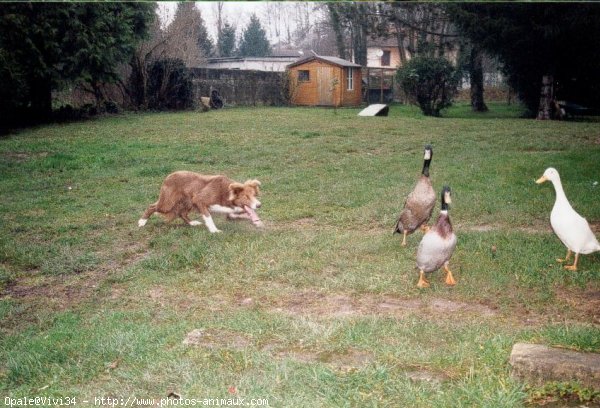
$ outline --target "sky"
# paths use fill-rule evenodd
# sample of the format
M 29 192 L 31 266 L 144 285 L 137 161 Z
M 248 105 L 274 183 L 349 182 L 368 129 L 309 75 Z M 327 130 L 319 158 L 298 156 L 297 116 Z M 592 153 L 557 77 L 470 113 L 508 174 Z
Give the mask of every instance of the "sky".
M 228 22 L 236 26 L 238 36 L 242 28 L 246 26 L 250 19 L 250 14 L 255 13 L 260 19 L 264 23 L 262 18 L 266 11 L 266 2 L 230 1 L 225 1 L 223 9 L 223 14 Z M 216 40 L 216 2 L 210 1 L 205 2 L 196 2 L 196 7 L 200 9 L 203 18 L 208 31 L 213 40 Z M 167 24 L 172 20 L 177 6 L 177 2 L 158 2 L 158 13 L 164 25 Z M 276 42 L 277 38 L 268 38 L 272 43 Z

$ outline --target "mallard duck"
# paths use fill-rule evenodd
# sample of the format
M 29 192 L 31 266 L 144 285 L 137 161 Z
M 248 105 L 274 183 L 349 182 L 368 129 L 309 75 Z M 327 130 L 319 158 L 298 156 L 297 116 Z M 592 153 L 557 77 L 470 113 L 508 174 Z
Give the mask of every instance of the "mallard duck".
M 573 271 L 577 270 L 577 266 L 579 254 L 588 254 L 596 251 L 600 251 L 600 244 L 591 229 L 586 219 L 579 215 L 571 206 L 564 192 L 558 171 L 553 168 L 548 168 L 535 183 L 540 184 L 546 181 L 551 181 L 554 187 L 556 195 L 555 203 L 551 212 L 550 219 L 551 225 L 555 233 L 567 248 L 567 253 L 564 259 L 556 259 L 560 264 L 568 261 L 572 252 L 576 253 L 573 265 L 566 265 L 565 269 Z
M 426 224 L 430 219 L 435 203 L 436 195 L 431 183 L 429 176 L 429 169 L 431 162 L 433 153 L 431 145 L 426 145 L 424 152 L 424 161 L 422 173 L 414 188 L 405 201 L 404 207 L 397 220 L 394 233 L 403 233 L 402 246 L 406 246 L 406 235 L 414 232 L 417 228 L 421 227 L 425 230 L 427 229 Z
M 451 202 L 451 190 L 449 186 L 444 186 L 441 193 L 441 211 L 436 222 L 423 237 L 419 245 L 417 253 L 417 264 L 420 274 L 417 286 L 421 288 L 429 287 L 429 283 L 425 278 L 425 273 L 430 273 L 435 271 L 443 266 L 446 273 L 445 284 L 452 286 L 456 284 L 448 265 L 457 243 L 457 238 L 453 231 L 451 222 L 448 213 L 449 205 Z

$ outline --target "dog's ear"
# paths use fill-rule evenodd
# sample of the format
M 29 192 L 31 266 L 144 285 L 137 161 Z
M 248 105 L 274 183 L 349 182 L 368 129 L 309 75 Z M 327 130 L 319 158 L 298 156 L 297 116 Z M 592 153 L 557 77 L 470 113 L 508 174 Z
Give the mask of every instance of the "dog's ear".
M 252 187 L 257 187 L 261 185 L 261 182 L 259 180 L 255 179 L 253 180 L 247 180 L 244 184 Z
M 233 182 L 235 183 L 231 183 L 228 187 L 229 191 L 235 194 L 236 194 L 243 190 L 244 189 L 244 185 L 238 182 Z

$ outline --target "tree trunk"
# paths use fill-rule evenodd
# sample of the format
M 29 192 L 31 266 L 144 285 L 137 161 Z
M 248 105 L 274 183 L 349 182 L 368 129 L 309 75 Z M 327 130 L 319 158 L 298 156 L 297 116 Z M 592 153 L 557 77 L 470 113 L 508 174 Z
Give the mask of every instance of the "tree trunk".
M 31 110 L 32 116 L 35 121 L 45 121 L 50 118 L 52 111 L 52 90 L 50 78 L 33 78 L 30 83 L 30 90 Z
M 403 67 L 405 66 L 407 62 L 406 51 L 404 43 L 405 36 L 402 25 L 396 20 L 395 22 L 396 36 L 398 46 L 400 62 L 400 66 Z
M 553 97 L 553 75 L 544 75 L 542 78 L 542 83 L 540 101 L 537 118 L 539 120 L 547 120 L 552 119 Z
M 143 58 L 137 54 L 132 57 L 130 62 L 131 72 L 128 83 L 130 88 L 129 91 L 131 102 L 135 107 L 135 108 L 144 110 L 148 108 L 147 91 L 147 70 Z
M 471 107 L 474 112 L 485 112 L 489 110 L 484 101 L 483 73 L 482 56 L 481 50 L 477 46 L 473 45 L 471 49 L 469 66 L 470 70 L 470 85 Z
M 340 16 L 337 9 L 336 10 L 336 5 L 332 3 L 327 3 L 332 28 L 335 34 L 336 44 L 338 51 L 339 57 L 346 60 L 346 51 L 344 34 L 342 25 L 340 20 Z

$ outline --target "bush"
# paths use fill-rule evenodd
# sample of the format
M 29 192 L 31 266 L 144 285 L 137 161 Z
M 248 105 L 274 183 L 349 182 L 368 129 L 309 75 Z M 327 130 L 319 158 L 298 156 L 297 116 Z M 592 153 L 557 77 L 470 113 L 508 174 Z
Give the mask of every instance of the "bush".
M 456 93 L 459 80 L 459 75 L 454 67 L 444 58 L 440 58 L 425 56 L 417 56 L 409 61 L 404 67 L 398 70 L 398 81 L 404 92 L 411 102 L 419 106 L 424 114 L 428 116 L 440 116 L 440 110 L 449 107 L 452 103 L 452 99 Z
M 151 64 L 148 69 L 149 78 L 148 85 L 149 108 L 159 110 L 176 110 L 193 109 L 195 105 L 192 78 L 189 71 L 182 60 L 167 58 L 158 60 Z

